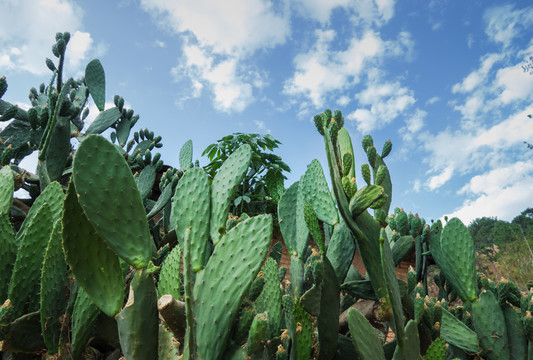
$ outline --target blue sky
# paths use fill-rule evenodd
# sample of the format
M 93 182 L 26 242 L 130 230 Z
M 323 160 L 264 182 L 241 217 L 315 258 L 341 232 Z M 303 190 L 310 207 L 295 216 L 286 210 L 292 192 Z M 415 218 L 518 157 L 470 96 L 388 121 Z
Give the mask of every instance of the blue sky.
M 314 157 L 327 167 L 323 143 L 312 122 L 312 117 L 327 108 L 342 110 L 353 141 L 358 165 L 366 162 L 359 143 L 365 134 L 371 134 L 379 150 L 385 140 L 392 139 L 393 151 L 387 160 L 393 179 L 393 204 L 429 219 L 456 215 L 467 223 L 479 216 L 494 216 L 508 221 L 533 204 L 533 153 L 523 142 L 533 143 L 533 121 L 526 116 L 533 113 L 533 75 L 523 72 L 522 66 L 533 53 L 533 6 L 530 1 L 356 0 L 315 0 L 269 1 L 265 0 L 189 1 L 142 0 L 138 1 L 0 0 L 0 74 L 7 77 L 9 88 L 3 99 L 21 105 L 27 103 L 28 88 L 49 81 L 50 74 L 44 63 L 58 30 L 73 34 L 67 50 L 66 76 L 80 77 L 88 61 L 99 57 L 105 68 L 108 107 L 117 93 L 141 116 L 137 128 L 146 127 L 163 137 L 162 159 L 169 165 L 178 166 L 178 150 L 185 141 L 193 139 L 195 155 L 203 166 L 208 160 L 199 156 L 207 145 L 232 132 L 269 133 L 283 143 L 277 152 L 292 169 L 286 185 L 298 180 Z M 35 162 L 29 159 L 25 164 L 30 169 Z M 93 104 L 91 118 L 98 113 Z

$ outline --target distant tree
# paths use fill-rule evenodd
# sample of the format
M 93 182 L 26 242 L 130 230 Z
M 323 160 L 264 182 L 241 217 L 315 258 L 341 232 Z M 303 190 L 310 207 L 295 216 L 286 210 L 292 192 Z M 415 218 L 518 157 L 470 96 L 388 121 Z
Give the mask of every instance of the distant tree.
M 483 248 L 488 246 L 499 245 L 516 240 L 517 232 L 519 229 L 519 225 L 508 223 L 508 222 L 491 217 L 484 217 L 480 218 L 476 218 L 468 227 L 473 238 L 476 248 Z
M 521 214 L 516 217 L 512 220 L 512 223 L 517 225 L 527 234 L 533 235 L 533 208 L 527 208 L 527 209 L 521 212 Z
M 208 174 L 212 178 L 230 154 L 244 144 L 250 145 L 252 149 L 252 159 L 248 170 L 233 199 L 230 210 L 233 215 L 240 216 L 243 212 L 249 215 L 255 215 L 261 213 L 276 213 L 277 203 L 284 190 L 284 172 L 290 172 L 290 167 L 278 156 L 272 153 L 281 143 L 269 134 L 265 135 L 255 134 L 235 133 L 219 139 L 216 143 L 210 145 L 203 151 L 202 156 L 207 155 L 210 161 L 204 168 Z

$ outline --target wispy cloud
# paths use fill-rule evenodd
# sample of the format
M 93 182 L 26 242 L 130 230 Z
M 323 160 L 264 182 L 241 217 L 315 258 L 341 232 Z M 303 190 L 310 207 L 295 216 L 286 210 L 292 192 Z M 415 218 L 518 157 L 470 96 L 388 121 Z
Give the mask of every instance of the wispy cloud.
M 256 120 L 254 122 L 260 132 L 264 134 L 270 134 L 271 132 L 271 130 L 267 128 L 266 124 L 264 121 Z
M 498 6 L 488 9 L 484 15 L 484 19 L 487 25 L 486 28 L 486 33 L 491 40 L 495 42 L 501 43 L 504 48 L 508 47 L 516 36 L 520 35 L 521 31 L 533 25 L 533 6 L 526 7 L 522 9 L 515 9 L 515 6 L 511 4 L 505 4 L 507 5 Z
M 0 11 L 2 18 L 0 25 L 0 66 L 9 71 L 23 71 L 38 75 L 43 75 L 49 71 L 43 63 L 44 57 L 51 57 L 51 48 L 56 32 L 70 31 L 72 36 L 68 46 L 67 70 L 71 72 L 77 72 L 81 63 L 94 46 L 90 33 L 80 31 L 82 24 L 83 12 L 80 6 L 73 1 L 65 0 L 52 0 L 48 1 L 28 0 L 26 1 L 3 1 L 0 5 Z M 24 14 L 24 21 L 20 21 L 20 14 Z
M 423 128 L 425 123 L 425 119 L 428 114 L 426 111 L 417 108 L 413 115 L 407 118 L 405 122 L 405 126 L 399 129 L 399 132 L 402 136 L 404 142 L 409 143 L 413 142 L 414 136 L 420 132 Z
M 373 0 L 375 1 L 359 0 L 354 1 L 346 0 L 295 0 L 293 4 L 295 11 L 302 16 L 311 18 L 322 23 L 329 23 L 333 10 L 340 8 L 347 12 L 352 22 L 356 24 L 363 24 L 370 25 L 375 24 L 380 25 L 389 21 L 394 15 L 394 0 Z
M 484 174 L 473 177 L 468 184 L 463 187 L 458 193 L 469 197 L 462 205 L 459 209 L 450 214 L 450 217 L 459 217 L 467 224 L 476 218 L 486 216 L 495 216 L 497 213 L 499 218 L 508 221 L 512 220 L 520 211 L 530 206 L 533 195 L 533 162 L 520 161 L 504 167 L 492 170 Z
M 180 58 L 178 65 L 173 68 L 172 72 L 178 80 L 189 80 L 189 85 L 193 90 L 193 95 L 185 95 L 185 99 L 192 97 L 199 97 L 206 88 L 210 90 L 214 96 L 214 107 L 224 112 L 240 112 L 254 101 L 254 90 L 264 86 L 263 74 L 252 66 L 247 65 L 246 60 L 258 51 L 274 47 L 285 42 L 290 33 L 290 22 L 285 8 L 276 8 L 271 2 L 260 0 L 233 0 L 219 3 L 205 0 L 192 2 L 184 1 L 142 0 L 141 7 L 153 16 L 160 25 L 183 39 L 183 54 Z
M 347 119 L 355 122 L 357 129 L 362 133 L 368 133 L 376 129 L 379 129 L 390 123 L 412 106 L 416 101 L 413 95 L 413 91 L 401 85 L 398 81 L 394 82 L 387 82 L 382 80 L 377 70 L 373 69 L 369 74 L 369 78 L 366 88 L 355 96 L 361 107 L 345 116 Z
M 533 127 L 527 115 L 533 111 L 533 107 L 531 106 L 516 113 L 499 123 L 486 129 L 480 128 L 469 131 L 448 129 L 433 135 L 426 132 L 422 138 L 426 140 L 424 146 L 428 154 L 426 162 L 430 165 L 429 174 L 433 178 L 442 180 L 434 180 L 430 189 L 433 190 L 443 185 L 451 178 L 448 174 L 455 174 L 464 175 L 498 168 L 521 159 L 516 157 L 515 150 L 523 145 L 523 141 L 533 141 Z
M 294 60 L 295 72 L 285 83 L 284 88 L 285 94 L 306 100 L 304 106 L 310 105 L 316 109 L 322 107 L 327 98 L 333 94 L 341 93 L 340 97 L 349 95 L 351 89 L 361 81 L 361 77 L 366 74 L 366 70 L 379 63 L 383 56 L 397 56 L 408 53 L 413 45 L 409 33 L 400 33 L 396 41 L 384 41 L 376 31 L 370 30 L 365 31 L 361 36 L 354 36 L 344 50 L 334 50 L 333 46 L 336 35 L 336 31 L 331 30 L 319 30 L 315 31 L 316 41 L 310 50 L 297 55 Z M 375 84 L 369 84 L 369 92 L 373 88 Z M 364 105 L 370 105 L 367 101 Z

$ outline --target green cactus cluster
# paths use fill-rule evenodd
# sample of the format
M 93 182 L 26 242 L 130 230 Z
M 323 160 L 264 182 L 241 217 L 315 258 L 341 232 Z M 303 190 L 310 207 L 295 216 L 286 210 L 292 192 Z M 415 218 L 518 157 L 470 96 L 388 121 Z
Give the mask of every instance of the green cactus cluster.
M 58 33 L 52 51 L 57 61 L 46 59 L 46 65 L 53 73 L 51 84 L 30 91 L 31 108 L 26 112 L 0 99 L 0 121 L 12 121 L 0 134 L 3 166 L 0 171 L 0 342 L 3 357 L 17 359 L 57 358 L 154 359 L 406 359 L 530 359 L 533 352 L 533 290 L 522 295 L 514 283 L 504 280 L 496 283 L 476 272 L 473 241 L 464 224 L 456 218 L 427 224 L 423 218 L 396 207 L 389 216 L 392 193 L 391 176 L 384 160 L 393 149 L 390 139 L 379 154 L 370 135 L 361 140 L 368 161 L 360 167 L 362 183 L 357 185 L 353 145 L 341 112 L 327 110 L 313 119 L 325 143 L 328 166 L 326 174 L 318 160 L 313 160 L 299 180 L 286 189 L 277 184 L 277 220 L 290 261 L 290 269 L 281 266 L 283 243 L 272 244 L 273 218 L 269 214 L 233 216 L 229 211 L 237 189 L 253 161 L 253 149 L 246 143 L 231 153 L 214 173 L 193 163 L 193 142 L 187 140 L 179 152 L 180 170 L 165 166 L 155 148 L 161 148 L 161 137 L 146 129 L 130 133 L 138 118 L 119 95 L 114 97 L 114 107 L 105 110 L 105 73 L 99 60 L 89 62 L 83 80 L 63 82 L 62 71 L 69 33 Z M 39 151 L 39 168 L 36 176 L 18 168 L 18 161 L 35 149 Z M 23 206 L 12 197 L 18 187 L 33 191 L 27 210 L 16 222 Z M 397 278 L 396 267 L 413 254 L 416 262 L 404 281 Z M 92 97 L 100 113 L 84 132 L 88 95 Z M 351 264 L 358 251 L 366 269 L 364 276 Z M 427 268 L 433 260 L 441 271 L 429 278 Z M 0 78 L 0 98 L 7 90 L 6 78 Z M 427 290 L 433 282 L 439 293 L 432 298 Z M 76 136 L 80 143 L 75 150 L 69 141 Z M 100 135 L 110 128 L 110 141 Z M 330 174 L 332 191 L 325 175 Z

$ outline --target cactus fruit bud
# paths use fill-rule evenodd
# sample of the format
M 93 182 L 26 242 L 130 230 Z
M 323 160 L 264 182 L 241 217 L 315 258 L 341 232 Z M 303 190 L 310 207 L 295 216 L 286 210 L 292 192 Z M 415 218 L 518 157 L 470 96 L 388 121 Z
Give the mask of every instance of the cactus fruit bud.
M 125 118 L 127 119 L 131 119 L 134 113 L 134 110 L 133 109 L 129 109 L 126 111 Z
M 1 77 L 0 78 L 0 99 L 4 95 L 6 91 L 8 86 L 7 83 L 6 78 L 7 77 L 3 76 Z
M 30 90 L 30 95 L 33 95 L 36 99 L 38 96 L 38 95 L 37 91 L 33 86 Z
M 163 164 L 163 160 L 159 159 L 155 164 L 156 172 L 159 172 L 162 168 Z
M 56 44 L 57 44 L 57 49 L 60 55 L 64 56 L 64 55 L 66 48 L 66 44 L 65 42 L 62 38 L 58 40 Z
M 55 44 L 53 44 L 52 48 L 52 52 L 55 56 L 59 58 L 60 56 L 60 54 L 58 50 L 58 46 L 56 42 Z
M 353 158 L 350 152 L 349 151 L 343 155 L 342 162 L 342 166 L 343 170 L 342 172 L 343 176 L 349 175 L 348 174 L 352 166 L 352 160 Z
M 11 145 L 11 144 L 7 146 L 2 153 L 1 160 L 1 164 L 4 165 L 9 165 L 10 162 L 13 156 L 13 149 Z
M 349 182 L 350 180 L 348 176 L 344 175 L 342 179 L 342 186 L 345 193 L 349 200 L 351 197 L 349 185 Z
M 339 127 L 337 123 L 333 120 L 332 120 L 329 126 L 329 130 L 330 134 L 333 144 L 336 144 L 337 140 L 338 130 L 339 132 Z
M 141 140 L 145 140 L 145 134 L 143 130 L 144 129 L 141 129 L 138 134 L 138 138 L 139 136 Z M 138 139 L 137 142 L 139 142 Z
M 63 39 L 65 42 L 66 43 L 70 42 L 69 41 L 71 36 L 69 32 L 64 32 L 63 35 Z
M 139 115 L 134 115 L 131 120 L 130 125 L 130 129 L 134 127 L 134 126 L 138 120 L 139 119 Z
M 386 172 L 386 168 L 384 165 L 380 165 L 377 170 L 376 175 L 374 180 L 376 185 L 382 185 L 383 181 L 385 177 Z
M 120 95 L 117 101 L 118 112 L 119 110 L 121 113 L 124 108 L 124 98 L 121 96 Z
M 392 147 L 392 143 L 390 139 L 389 139 L 384 143 L 381 156 L 382 159 L 389 155 L 389 154 L 391 151 Z
M 337 123 L 339 127 L 339 129 L 343 127 L 344 123 L 344 119 L 340 110 L 335 110 L 333 116 L 333 117 Z
M 39 89 L 39 91 L 41 94 L 44 93 L 45 89 L 45 84 L 43 83 L 41 83 Z
M 118 103 L 120 96 L 118 95 L 114 95 L 113 101 L 115 106 L 119 108 Z M 121 111 L 120 108 L 119 111 Z
M 368 164 L 363 164 L 361 167 L 361 169 L 364 181 L 369 185 L 371 184 L 371 175 L 370 168 Z
M 321 135 L 324 135 L 324 131 L 323 122 L 321 115 L 315 115 L 314 118 L 314 122 L 316 127 L 318 131 Z
M 396 219 L 396 223 L 398 228 L 398 232 L 403 236 L 408 235 L 409 229 L 408 221 L 408 217 L 404 210 L 402 208 L 398 214 L 397 213 Z
M 46 111 L 42 113 L 40 117 L 40 124 L 43 128 L 44 127 L 46 126 L 48 122 L 49 116 L 47 111 Z
M 39 119 L 37 111 L 35 108 L 30 108 L 28 111 L 28 119 L 32 128 L 32 129 L 36 129 L 38 127 L 39 123 Z
M 10 120 L 16 116 L 18 110 L 18 106 L 17 105 L 13 105 L 7 109 L 1 117 L 0 115 L 0 121 L 6 121 Z
M 328 122 L 329 124 L 329 122 L 332 117 L 332 113 L 330 109 L 326 109 L 324 112 L 324 114 Z
M 46 57 L 45 63 L 46 61 L 46 66 L 53 72 L 57 70 L 55 65 L 51 59 L 47 58 Z
M 411 294 L 414 290 L 416 286 L 416 273 L 412 266 L 409 266 L 408 273 L 408 294 Z
M 139 143 L 139 133 L 137 132 L 134 133 L 134 138 L 135 142 Z
M 88 107 L 86 108 L 85 109 L 82 114 L 82 118 L 80 119 L 85 120 L 89 114 L 89 109 Z
M 388 224 L 393 231 L 397 230 L 395 219 L 395 216 L 393 215 L 388 215 L 386 219 L 387 224 Z
M 371 167 L 372 166 L 374 168 L 377 155 L 377 152 L 375 147 L 373 146 L 368 146 L 366 150 L 368 161 Z
M 110 138 L 112 143 L 115 143 L 116 141 L 116 133 L 114 132 L 110 134 Z
M 150 150 L 146 150 L 144 157 L 145 159 L 145 163 L 151 163 L 152 158 Z
M 417 213 L 411 220 L 410 223 L 410 230 L 411 236 L 415 237 L 419 235 L 421 233 L 422 229 L 422 222 Z
M 364 151 L 366 152 L 368 147 L 371 146 L 373 146 L 373 140 L 371 136 L 369 135 L 365 135 L 362 141 L 362 146 Z
M 350 179 L 347 175 L 342 178 L 342 185 L 345 192 L 346 196 L 350 199 L 354 196 L 357 191 L 357 186 L 355 180 L 355 178 Z
M 149 140 L 152 140 L 153 139 L 153 135 L 151 138 L 150 135 L 151 137 L 151 133 L 146 127 L 144 130 L 144 137 Z
M 152 162 L 153 164 L 157 163 L 160 159 L 161 158 L 161 154 L 160 153 L 156 153 L 153 157 Z
M 126 152 L 130 153 L 129 152 L 133 147 L 133 146 L 135 143 L 133 139 L 129 141 L 127 145 Z

